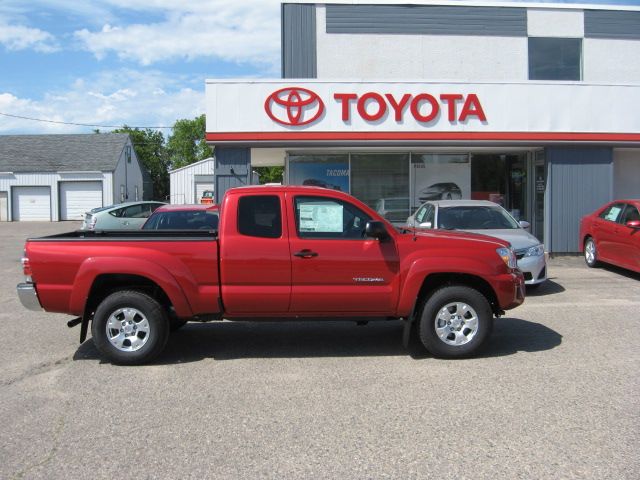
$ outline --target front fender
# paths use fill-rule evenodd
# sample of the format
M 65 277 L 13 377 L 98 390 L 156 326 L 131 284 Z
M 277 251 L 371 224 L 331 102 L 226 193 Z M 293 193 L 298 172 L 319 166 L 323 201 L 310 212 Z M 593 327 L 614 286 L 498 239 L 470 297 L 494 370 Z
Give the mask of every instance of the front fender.
M 425 280 L 429 275 L 438 274 L 452 274 L 469 275 L 481 278 L 491 285 L 490 277 L 499 274 L 496 268 L 491 268 L 491 265 L 481 259 L 469 257 L 442 257 L 423 257 L 412 260 L 407 267 L 398 306 L 398 316 L 407 317 L 412 313 Z
M 79 316 L 83 315 L 85 306 L 88 300 L 90 290 L 95 280 L 99 275 L 108 274 L 117 274 L 134 275 L 144 277 L 156 283 L 168 296 L 179 317 L 189 317 L 193 315 L 192 309 L 183 291 L 175 277 L 166 269 L 158 264 L 144 259 L 127 257 L 124 261 L 121 257 L 89 257 L 82 262 L 74 280 L 74 286 L 69 303 L 70 312 Z

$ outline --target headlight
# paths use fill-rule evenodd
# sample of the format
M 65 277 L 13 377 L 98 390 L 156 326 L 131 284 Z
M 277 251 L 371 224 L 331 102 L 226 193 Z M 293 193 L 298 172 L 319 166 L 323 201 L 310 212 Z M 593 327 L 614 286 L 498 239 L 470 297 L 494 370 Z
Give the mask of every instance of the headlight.
M 517 268 L 517 264 L 516 257 L 512 249 L 504 247 L 499 248 L 495 250 L 508 267 L 513 269 Z
M 529 248 L 526 252 L 524 256 L 525 257 L 540 256 L 544 255 L 544 244 L 540 244 Z

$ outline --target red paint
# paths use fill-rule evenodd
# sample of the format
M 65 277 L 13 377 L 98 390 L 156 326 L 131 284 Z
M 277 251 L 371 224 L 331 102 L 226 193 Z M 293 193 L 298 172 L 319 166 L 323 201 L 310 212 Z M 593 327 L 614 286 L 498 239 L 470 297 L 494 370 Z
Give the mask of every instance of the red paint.
M 640 134 L 634 133 L 611 133 L 525 132 L 438 132 L 431 131 L 411 132 L 310 132 L 210 132 L 206 134 L 206 140 L 213 142 L 241 142 L 264 141 L 506 141 L 513 142 L 536 141 L 565 142 L 640 142 Z
M 336 93 L 333 98 L 341 103 L 341 114 L 342 121 L 346 122 L 350 121 L 350 102 L 358 99 L 356 94 L 342 93 Z
M 219 240 L 190 241 L 188 237 L 177 241 L 109 239 L 92 240 L 53 238 L 46 241 L 27 241 L 26 249 L 40 300 L 46 310 L 82 315 L 93 284 L 102 274 L 122 274 L 143 276 L 157 284 L 168 296 L 180 318 L 219 312 L 219 299 L 225 306 L 225 318 L 253 316 L 293 315 L 336 316 L 354 313 L 398 317 L 410 314 L 424 279 L 432 273 L 462 273 L 482 278 L 492 286 L 502 309 L 513 308 L 523 301 L 514 293 L 522 283 L 522 275 L 509 270 L 495 252 L 496 248 L 507 245 L 505 241 L 467 234 L 445 232 L 401 234 L 363 203 L 342 192 L 314 187 L 279 186 L 275 187 L 250 187 L 228 190 L 222 203 Z M 373 239 L 344 240 L 310 239 L 297 237 L 293 200 L 298 194 L 348 202 L 374 219 L 385 222 L 390 238 L 386 243 Z M 239 199 L 246 195 L 266 195 L 278 196 L 281 204 L 282 234 L 281 238 L 261 238 L 239 234 L 236 213 Z M 296 257 L 291 253 L 305 249 L 316 251 L 319 256 L 311 258 Z M 376 277 L 384 280 L 376 283 L 358 283 L 353 277 Z
M 618 200 L 607 203 L 592 213 L 585 216 L 580 220 L 579 235 L 579 250 L 583 252 L 586 239 L 590 237 L 595 241 L 597 256 L 599 261 L 616 265 L 640 273 L 640 222 L 635 213 L 627 214 L 622 210 L 616 221 L 608 220 L 599 216 L 610 206 L 616 204 L 620 204 L 627 208 L 633 207 L 640 213 L 640 199 L 632 199 L 628 200 Z
M 430 122 L 437 117 L 439 110 L 439 106 L 437 100 L 432 95 L 424 93 L 426 94 L 420 94 L 413 98 L 411 103 L 410 110 L 415 120 L 424 123 Z M 428 104 L 429 114 L 425 115 L 420 112 L 424 104 Z
M 459 118 L 461 122 L 467 121 L 469 117 L 475 117 L 482 122 L 486 122 L 486 116 L 483 110 L 477 95 L 473 94 L 469 94 L 466 99 Z
M 463 95 L 459 94 L 441 94 L 440 99 L 447 105 L 448 109 L 448 118 L 449 122 L 455 122 L 457 119 L 457 110 L 456 108 L 457 102 L 464 99 Z
M 271 94 L 266 100 L 264 106 L 265 112 L 273 121 L 286 126 L 303 126 L 312 123 L 318 119 L 324 111 L 324 104 L 319 96 L 314 92 L 308 89 L 299 87 L 286 87 Z M 283 107 L 286 118 L 277 117 L 273 110 L 275 104 Z M 304 118 L 308 112 L 308 118 Z
M 380 119 L 385 115 L 387 108 L 384 98 L 380 95 L 373 92 L 369 92 L 360 97 L 357 103 L 357 111 L 362 119 L 369 122 L 374 122 Z M 373 105 L 374 107 L 375 113 L 370 113 L 366 110 L 368 105 Z

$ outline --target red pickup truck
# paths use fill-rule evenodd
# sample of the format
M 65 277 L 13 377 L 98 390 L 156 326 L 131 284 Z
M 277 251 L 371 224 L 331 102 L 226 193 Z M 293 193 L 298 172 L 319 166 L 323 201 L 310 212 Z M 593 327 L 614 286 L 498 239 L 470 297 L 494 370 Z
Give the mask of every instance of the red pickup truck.
M 524 282 L 509 243 L 492 237 L 440 230 L 427 232 L 396 229 L 365 204 L 342 192 L 317 187 L 255 186 L 228 190 L 221 205 L 219 231 L 80 231 L 27 240 L 22 263 L 27 280 L 16 287 L 23 305 L 29 309 L 71 314 L 79 318 L 69 321 L 69 326 L 81 324 L 81 343 L 85 340 L 89 324 L 95 345 L 108 360 L 120 364 L 141 364 L 161 353 L 171 330 L 188 321 L 329 318 L 364 322 L 373 319 L 405 319 L 405 342 L 415 322 L 420 340 L 433 355 L 448 358 L 473 355 L 489 336 L 494 318 L 524 301 Z

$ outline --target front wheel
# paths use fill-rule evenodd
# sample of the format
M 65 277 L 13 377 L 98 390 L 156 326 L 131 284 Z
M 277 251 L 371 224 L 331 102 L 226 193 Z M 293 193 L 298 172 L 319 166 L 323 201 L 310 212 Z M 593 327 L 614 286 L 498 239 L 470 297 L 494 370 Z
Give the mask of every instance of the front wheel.
M 471 356 L 479 350 L 488 338 L 493 326 L 493 317 L 490 305 L 485 296 L 475 289 L 464 286 L 447 286 L 438 290 L 428 299 L 423 308 L 419 324 L 419 337 L 426 349 L 436 357 L 445 358 L 461 358 Z
M 595 241 L 590 237 L 588 237 L 585 242 L 584 247 L 584 255 L 585 261 L 588 267 L 592 268 L 597 267 L 599 263 L 597 257 L 597 253 Z
M 114 363 L 124 365 L 136 365 L 148 362 L 159 354 L 165 347 L 169 334 L 169 320 L 166 312 L 160 304 L 153 298 L 141 292 L 133 291 L 119 291 L 110 295 L 103 300 L 96 310 L 92 324 L 92 336 L 97 349 L 108 359 Z

